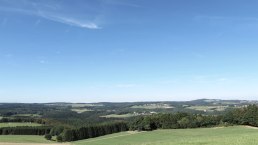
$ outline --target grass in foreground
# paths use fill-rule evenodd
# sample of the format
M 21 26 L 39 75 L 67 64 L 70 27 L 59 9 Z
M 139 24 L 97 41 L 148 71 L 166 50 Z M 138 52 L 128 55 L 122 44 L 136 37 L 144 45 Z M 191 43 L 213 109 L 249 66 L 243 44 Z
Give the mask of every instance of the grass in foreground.
M 0 135 L 0 143 L 57 143 L 55 142 L 46 140 L 44 137 L 44 136 L 28 135 Z
M 5 127 L 11 127 L 24 126 L 43 126 L 41 124 L 33 123 L 0 123 L 0 128 Z
M 218 128 L 191 129 L 166 130 L 159 130 L 150 132 L 134 133 L 127 132 L 114 134 L 101 137 L 87 140 L 78 141 L 71 143 L 74 145 L 257 145 L 258 139 L 258 130 L 256 129 L 239 126 L 236 127 Z

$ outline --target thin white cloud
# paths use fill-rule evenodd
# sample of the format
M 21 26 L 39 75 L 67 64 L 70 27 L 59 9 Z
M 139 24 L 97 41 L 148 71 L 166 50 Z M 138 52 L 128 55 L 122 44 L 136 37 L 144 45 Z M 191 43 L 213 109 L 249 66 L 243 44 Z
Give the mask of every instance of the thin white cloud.
M 59 7 L 53 7 L 55 8 L 42 6 L 41 5 L 40 3 L 30 3 L 27 1 L 22 1 L 25 3 L 31 6 L 27 7 L 29 6 L 23 7 L 17 7 L 17 5 L 13 5 L 9 3 L 9 5 L 5 6 L 0 6 L 0 11 L 11 12 L 12 12 L 25 15 L 30 15 L 39 17 L 56 22 L 68 25 L 73 26 L 90 29 L 102 29 L 93 21 L 91 20 L 87 20 L 85 17 L 84 19 L 69 15 L 69 16 L 65 14 L 60 11 L 60 12 L 56 9 Z
M 67 24 L 73 26 L 82 27 L 80 28 L 96 29 L 101 29 L 101 27 L 100 27 L 96 24 L 93 22 L 84 22 L 81 20 L 76 19 L 63 16 L 51 15 L 41 12 L 42 13 L 37 14 L 40 16 L 46 19 L 51 20 L 57 22 L 64 23 L 62 24 Z

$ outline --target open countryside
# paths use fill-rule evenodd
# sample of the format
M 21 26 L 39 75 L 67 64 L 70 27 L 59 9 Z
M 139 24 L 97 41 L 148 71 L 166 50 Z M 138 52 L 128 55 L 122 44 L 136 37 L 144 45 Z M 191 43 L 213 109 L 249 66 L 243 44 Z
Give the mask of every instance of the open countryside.
M 0 145 L 258 145 L 258 0 L 245 1 L 241 0 L 0 0 Z
M 239 137 L 241 136 L 256 137 L 258 134 L 257 125 L 258 127 L 258 120 L 252 119 L 258 117 L 258 110 L 257 101 L 215 100 L 200 99 L 200 100 L 177 102 L 153 102 L 149 105 L 149 102 L 100 103 L 94 105 L 80 104 L 54 103 L 50 104 L 16 104 L 8 103 L 0 105 L 0 114 L 2 117 L 0 120 L 0 141 L 2 144 L 9 143 L 32 143 L 57 144 L 61 143 L 70 144 L 110 144 L 114 143 L 121 144 L 148 144 L 152 145 L 159 144 L 179 144 L 186 145 L 192 143 L 201 144 L 205 142 L 212 145 L 230 141 L 231 139 L 238 140 L 240 144 L 249 141 L 248 143 L 252 144 L 251 140 Z M 228 104 L 226 109 L 221 110 L 205 111 L 209 108 L 218 108 L 218 106 L 226 106 L 218 104 L 225 104 L 224 101 Z M 92 111 L 78 112 L 71 109 L 76 106 L 80 108 L 88 109 Z M 39 116 L 23 115 L 18 114 L 32 114 L 36 112 Z M 155 106 L 174 106 L 169 108 L 157 107 L 152 107 Z M 215 137 L 224 138 L 219 141 L 215 142 Z M 200 135 L 204 137 L 194 140 L 193 138 Z M 143 106 L 145 107 L 133 107 L 131 106 Z
M 199 129 L 183 129 L 163 130 L 159 130 L 148 132 L 127 132 L 117 133 L 100 137 L 84 140 L 74 142 L 66 143 L 66 145 L 144 145 L 201 145 L 205 144 L 206 145 L 220 145 L 224 144 L 229 145 L 257 145 L 258 139 L 258 132 L 257 128 L 251 128 L 244 126 L 234 126 L 232 127 L 205 128 Z M 57 143 L 45 140 L 43 136 L 0 136 L 0 141 L 1 141 L 0 145 L 10 145 L 4 143 L 16 143 L 11 145 L 24 145 L 27 143 L 31 143 L 36 145 L 38 143 L 59 145 Z

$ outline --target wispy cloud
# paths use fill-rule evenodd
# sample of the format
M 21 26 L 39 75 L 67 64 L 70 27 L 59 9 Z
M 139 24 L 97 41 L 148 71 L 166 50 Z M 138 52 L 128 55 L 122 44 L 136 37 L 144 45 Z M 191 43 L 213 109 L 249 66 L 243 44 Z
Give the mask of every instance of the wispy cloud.
M 39 63 L 42 64 L 47 64 L 48 62 L 48 61 L 47 57 L 44 56 L 40 56 L 37 58 Z
M 92 22 L 85 22 L 81 20 L 76 19 L 64 16 L 52 15 L 47 14 L 43 12 L 39 13 L 38 16 L 40 16 L 46 19 L 61 23 L 66 24 L 73 26 L 82 27 L 80 28 L 96 29 L 101 29 L 101 27 L 99 27 L 96 23 Z
M 2 1 L 5 3 L 1 6 L 0 7 L 0 11 L 11 12 L 20 14 L 25 15 L 30 15 L 35 16 L 49 20 L 60 23 L 68 25 L 73 26 L 90 29 L 101 29 L 101 27 L 96 23 L 92 17 L 94 17 L 95 16 L 91 16 L 91 18 L 87 18 L 87 16 L 83 16 L 80 18 L 78 18 L 76 13 L 70 14 L 66 14 L 70 12 L 69 11 L 65 13 L 63 12 L 65 11 L 60 8 L 62 7 L 55 4 L 52 4 L 54 5 L 48 4 L 37 3 L 34 1 L 25 0 L 21 1 L 15 1 L 16 3 L 11 2 L 13 1 Z M 17 3 L 21 3 L 18 6 Z

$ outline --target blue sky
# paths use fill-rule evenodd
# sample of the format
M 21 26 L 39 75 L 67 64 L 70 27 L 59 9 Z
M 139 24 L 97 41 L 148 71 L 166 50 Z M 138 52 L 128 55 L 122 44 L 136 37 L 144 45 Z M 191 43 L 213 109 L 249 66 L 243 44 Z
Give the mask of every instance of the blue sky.
M 111 102 L 124 101 L 169 101 L 190 100 L 202 98 L 237 99 L 258 99 L 257 83 L 258 79 L 258 2 L 254 0 L 247 1 L 239 0 L 98 0 L 0 0 L 0 102 L 92 102 L 107 101 Z

